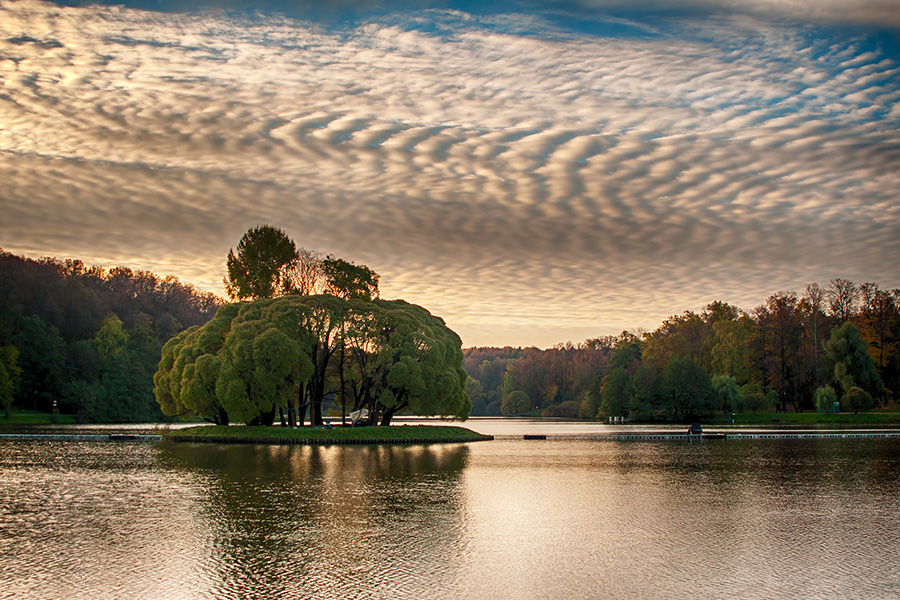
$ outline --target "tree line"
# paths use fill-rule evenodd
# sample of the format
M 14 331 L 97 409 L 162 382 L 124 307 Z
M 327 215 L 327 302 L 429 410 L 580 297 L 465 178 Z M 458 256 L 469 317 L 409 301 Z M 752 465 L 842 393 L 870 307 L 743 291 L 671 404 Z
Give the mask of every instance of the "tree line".
M 82 422 L 126 422 L 158 420 L 163 417 L 152 394 L 152 379 L 164 343 L 183 328 L 206 323 L 223 302 L 213 294 L 202 292 L 172 276 L 161 277 L 149 272 L 117 267 L 107 270 L 78 261 L 46 257 L 34 260 L 0 250 L 0 401 L 7 416 L 14 410 L 73 414 Z
M 466 419 L 472 406 L 464 391 L 466 375 L 462 367 L 461 339 L 438 318 L 423 308 L 400 300 L 387 301 L 378 298 L 378 274 L 367 267 L 297 247 L 282 230 L 264 224 L 248 231 L 227 257 L 225 287 L 234 303 L 222 306 L 210 322 L 181 332 L 165 344 L 154 381 L 154 392 L 163 412 L 171 416 L 195 414 L 221 425 L 233 422 L 272 425 L 277 417 L 283 426 L 322 425 L 325 404 L 356 414 L 359 423 L 389 425 L 394 415 L 402 411 L 423 415 L 438 414 Z
M 837 402 L 841 410 L 858 410 L 893 402 L 900 372 L 900 290 L 884 290 L 874 283 L 857 284 L 847 279 L 833 279 L 828 287 L 810 283 L 802 294 L 778 291 L 749 313 L 725 302 L 712 302 L 699 313 L 688 311 L 668 318 L 656 329 L 591 339 L 577 345 L 568 342 L 546 350 L 534 348 L 466 348 L 464 366 L 468 374 L 467 389 L 476 415 L 522 414 L 599 419 L 622 417 L 643 421 L 696 419 L 719 411 L 810 410 L 831 411 Z

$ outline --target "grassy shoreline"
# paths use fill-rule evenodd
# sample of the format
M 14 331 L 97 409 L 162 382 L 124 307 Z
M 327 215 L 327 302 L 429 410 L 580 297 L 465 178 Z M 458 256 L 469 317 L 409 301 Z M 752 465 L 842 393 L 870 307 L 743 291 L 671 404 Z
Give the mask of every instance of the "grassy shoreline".
M 753 414 L 749 413 L 734 413 L 734 425 L 817 425 L 821 424 L 872 425 L 893 425 L 900 424 L 900 412 L 874 411 L 856 414 L 850 413 L 826 413 L 806 412 L 798 413 L 788 412 L 782 413 L 770 412 Z M 712 425 L 730 425 L 730 416 L 720 413 L 701 422 Z
M 167 439 L 178 442 L 235 443 L 338 444 L 412 444 L 435 443 L 456 443 L 489 440 L 494 437 L 483 435 L 462 427 L 450 426 L 416 425 L 396 425 L 388 427 L 375 426 L 369 427 L 337 427 L 330 429 L 308 427 L 288 428 L 277 426 L 200 426 L 168 431 L 163 436 Z

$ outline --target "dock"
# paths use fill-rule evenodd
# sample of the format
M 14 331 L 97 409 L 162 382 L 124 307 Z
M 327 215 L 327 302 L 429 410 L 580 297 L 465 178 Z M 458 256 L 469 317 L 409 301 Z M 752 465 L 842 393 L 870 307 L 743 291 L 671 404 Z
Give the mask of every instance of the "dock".
M 157 434 L 120 434 L 115 433 L 107 434 L 48 434 L 26 433 L 2 433 L 0 436 L 0 441 L 56 441 L 75 442 L 79 441 L 100 442 L 116 442 L 129 441 L 150 442 L 162 440 L 162 436 Z
M 863 432 L 773 432 L 769 433 L 755 432 L 744 433 L 718 432 L 711 432 L 700 434 L 695 434 L 660 432 L 631 433 L 565 434 L 543 434 L 539 436 L 531 434 L 521 435 L 495 435 L 495 439 L 502 440 L 522 439 L 529 440 L 539 439 L 551 441 L 658 441 L 725 440 L 758 439 L 816 439 L 839 438 L 900 438 L 900 431 L 880 432 L 871 431 Z

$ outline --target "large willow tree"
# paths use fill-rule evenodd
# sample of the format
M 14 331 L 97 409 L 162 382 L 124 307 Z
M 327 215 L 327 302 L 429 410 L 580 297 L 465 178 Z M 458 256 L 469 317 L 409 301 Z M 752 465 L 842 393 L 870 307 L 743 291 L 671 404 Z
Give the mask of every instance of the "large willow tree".
M 316 296 L 293 295 L 223 306 L 210 323 L 184 332 L 166 343 L 154 380 L 156 397 L 165 415 L 183 415 L 193 413 L 216 423 L 234 422 L 272 424 L 278 411 L 287 423 L 304 422 L 307 408 L 311 424 L 322 424 L 322 403 L 327 396 L 356 409 L 365 408 L 369 413 L 369 423 L 388 425 L 395 414 L 402 411 L 420 415 L 467 417 L 472 406 L 464 392 L 465 378 L 460 338 L 424 308 L 404 302 L 342 298 L 325 294 Z

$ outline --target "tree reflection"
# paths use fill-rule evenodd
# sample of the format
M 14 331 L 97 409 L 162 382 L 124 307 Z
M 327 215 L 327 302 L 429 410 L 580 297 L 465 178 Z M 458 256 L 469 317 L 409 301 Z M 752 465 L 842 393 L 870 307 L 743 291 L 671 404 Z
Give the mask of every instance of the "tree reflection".
M 190 472 L 202 488 L 197 495 L 210 536 L 211 572 L 207 573 L 216 597 L 229 597 L 255 589 L 262 597 L 299 596 L 346 596 L 377 588 L 386 593 L 397 584 L 409 585 L 411 577 L 431 577 L 454 566 L 444 558 L 447 550 L 460 547 L 460 485 L 470 452 L 465 445 L 349 447 L 167 444 L 161 458 L 176 469 Z

